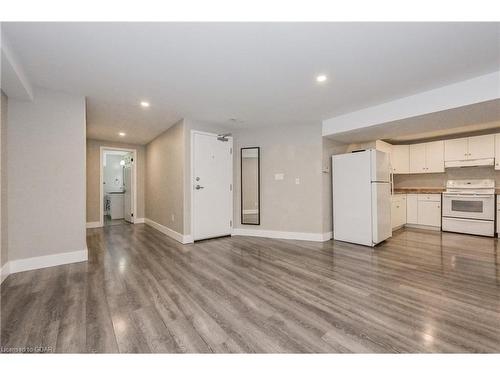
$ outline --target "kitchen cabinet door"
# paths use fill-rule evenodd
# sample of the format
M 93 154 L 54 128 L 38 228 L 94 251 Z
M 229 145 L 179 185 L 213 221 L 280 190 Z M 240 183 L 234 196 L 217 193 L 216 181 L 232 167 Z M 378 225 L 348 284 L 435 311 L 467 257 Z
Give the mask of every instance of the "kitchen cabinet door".
M 493 158 L 495 154 L 495 139 L 494 135 L 484 135 L 482 136 L 468 137 L 468 159 L 472 160 L 476 159 L 480 159 Z
M 394 174 L 406 174 L 410 173 L 409 154 L 409 145 L 393 145 L 392 148 L 391 158 L 392 166 L 392 170 Z
M 453 161 L 466 160 L 468 155 L 468 142 L 467 138 L 461 138 L 457 139 L 453 139 L 444 141 L 444 157 L 445 161 Z
M 444 141 L 437 141 L 433 142 L 425 143 L 426 149 L 426 173 L 443 173 L 445 169 L 444 168 Z
M 434 201 L 418 201 L 418 224 L 421 225 L 440 227 L 441 225 L 441 203 Z
M 498 135 L 495 135 L 495 168 L 496 170 L 500 170 L 500 134 L 496 134 Z M 500 223 L 500 220 L 497 221 Z
M 409 146 L 409 157 L 410 173 L 426 173 L 426 144 L 422 143 L 423 144 L 413 144 Z
M 411 224 L 418 224 L 418 195 L 416 194 L 407 194 L 406 199 L 406 223 Z
M 394 229 L 402 226 L 406 224 L 406 195 L 398 194 L 392 197 L 391 216 L 392 228 Z
M 392 197 L 391 204 L 391 226 L 393 230 L 399 226 L 398 223 L 398 200 L 393 198 Z

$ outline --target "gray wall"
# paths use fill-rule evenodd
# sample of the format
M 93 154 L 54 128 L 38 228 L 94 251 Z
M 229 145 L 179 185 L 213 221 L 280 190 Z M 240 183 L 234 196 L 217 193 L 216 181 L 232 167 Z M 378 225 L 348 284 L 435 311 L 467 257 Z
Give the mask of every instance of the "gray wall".
M 184 224 L 185 164 L 185 130 L 182 120 L 161 134 L 152 141 L 146 145 L 146 208 L 145 217 L 171 229 L 181 234 L 186 234 Z
M 8 202 L 8 231 L 9 261 L 26 258 L 84 250 L 86 246 L 85 215 L 85 98 L 47 90 L 36 89 L 33 102 L 8 99 L 8 187 L 9 191 Z
M 141 145 L 113 142 L 87 139 L 86 152 L 86 185 L 87 189 L 86 204 L 87 211 L 86 218 L 86 222 L 98 222 L 100 219 L 99 215 L 100 205 L 100 160 L 100 147 L 112 147 L 132 149 L 137 151 L 136 169 L 137 171 L 137 218 L 143 218 L 145 214 L 145 184 L 146 162 L 146 147 Z
M 1 122 L 0 145 L 0 166 L 1 171 L 0 176 L 1 193 L 0 206 L 0 236 L 1 240 L 0 267 L 7 263 L 8 259 L 8 200 L 7 160 L 7 117 L 8 97 L 1 91 Z
M 323 233 L 322 160 L 322 147 L 321 124 L 316 124 L 305 126 L 294 126 L 246 129 L 235 132 L 234 161 L 235 166 L 234 181 L 235 190 L 234 199 L 234 227 L 267 230 L 313 233 Z M 261 146 L 261 226 L 250 226 L 242 225 L 240 221 L 240 147 Z M 284 180 L 276 181 L 274 176 L 277 172 L 285 175 Z M 300 185 L 295 184 L 295 178 L 300 178 Z

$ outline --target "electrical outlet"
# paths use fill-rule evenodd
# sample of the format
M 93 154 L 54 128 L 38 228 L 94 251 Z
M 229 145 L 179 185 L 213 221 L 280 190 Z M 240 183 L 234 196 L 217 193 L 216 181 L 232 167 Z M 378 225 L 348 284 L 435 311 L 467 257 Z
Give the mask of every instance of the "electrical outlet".
M 300 184 L 300 178 L 296 177 L 298 178 L 295 178 L 295 184 L 298 185 Z
M 284 180 L 284 174 L 282 173 L 278 173 L 274 175 L 275 180 Z
M 173 213 L 171 216 L 171 221 L 174 222 L 175 220 L 175 216 Z

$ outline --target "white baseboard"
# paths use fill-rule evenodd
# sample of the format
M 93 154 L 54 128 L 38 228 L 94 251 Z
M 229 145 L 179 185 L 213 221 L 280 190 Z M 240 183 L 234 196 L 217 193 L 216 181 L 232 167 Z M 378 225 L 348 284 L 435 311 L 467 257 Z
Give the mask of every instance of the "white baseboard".
M 140 224 L 145 223 L 145 218 L 135 218 L 134 220 L 134 224 Z
M 179 233 L 148 218 L 145 218 L 145 224 L 150 226 L 154 228 L 164 234 L 183 244 L 192 243 L 193 241 L 192 236 L 190 235 L 183 235 Z
M 1 267 L 0 272 L 0 284 L 9 276 L 10 272 L 10 263 L 8 262 Z
M 9 274 L 43 268 L 66 264 L 87 261 L 88 259 L 88 251 L 86 247 L 84 250 L 54 254 L 43 256 L 8 261 L 8 268 Z M 3 276 L 3 267 L 2 269 L 2 278 Z
M 267 230 L 258 230 L 242 228 L 234 228 L 232 235 L 235 236 L 248 236 L 270 238 L 282 239 L 299 240 L 309 241 L 324 242 L 330 240 L 332 237 L 332 232 L 322 233 L 314 233 L 292 232 L 281 231 Z
M 258 209 L 250 209 L 248 210 L 243 210 L 243 214 L 258 214 Z
M 86 224 L 86 228 L 88 229 L 93 228 L 97 228 L 102 226 L 100 222 L 98 221 L 96 222 L 87 222 Z

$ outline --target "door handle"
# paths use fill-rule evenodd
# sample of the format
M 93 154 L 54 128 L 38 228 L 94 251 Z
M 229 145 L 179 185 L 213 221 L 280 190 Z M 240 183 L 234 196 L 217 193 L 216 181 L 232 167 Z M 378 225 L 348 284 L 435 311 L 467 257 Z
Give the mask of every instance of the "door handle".
M 198 185 L 196 185 L 195 188 L 197 190 L 203 189 L 205 187 Z

